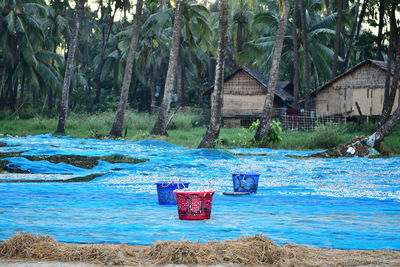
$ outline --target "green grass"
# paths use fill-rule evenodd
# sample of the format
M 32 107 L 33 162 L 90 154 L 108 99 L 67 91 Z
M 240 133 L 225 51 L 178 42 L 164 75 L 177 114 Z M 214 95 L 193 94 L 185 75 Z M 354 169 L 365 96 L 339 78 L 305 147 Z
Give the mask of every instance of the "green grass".
M 168 137 L 162 136 L 152 136 L 149 134 L 156 120 L 156 115 L 152 114 L 134 112 L 127 110 L 125 118 L 125 125 L 123 133 L 123 138 L 135 141 L 143 139 L 160 139 L 180 146 L 196 148 L 201 141 L 206 130 L 203 118 L 200 115 L 189 112 L 179 112 L 175 114 L 168 126 Z M 303 150 L 322 150 L 348 141 L 357 136 L 363 136 L 363 127 L 356 123 L 349 123 L 345 126 L 338 127 L 333 125 L 321 126 L 312 132 L 294 131 L 283 131 L 282 142 L 269 146 L 274 149 Z M 102 138 L 108 134 L 111 128 L 115 116 L 115 112 L 100 112 L 93 114 L 70 114 L 67 120 L 66 129 L 66 134 L 74 138 Z M 8 135 L 14 136 L 33 135 L 49 133 L 54 133 L 59 118 L 48 118 L 36 116 L 26 120 L 15 116 L 14 119 L 0 120 L 0 137 Z M 215 142 L 214 146 L 221 149 L 232 148 L 252 148 L 257 147 L 252 140 L 255 132 L 245 128 L 222 128 L 220 132 L 219 139 Z M 390 135 L 386 137 L 383 146 L 394 154 L 400 155 L 400 125 L 397 125 Z M 373 129 L 373 125 L 371 122 L 367 127 L 370 134 Z

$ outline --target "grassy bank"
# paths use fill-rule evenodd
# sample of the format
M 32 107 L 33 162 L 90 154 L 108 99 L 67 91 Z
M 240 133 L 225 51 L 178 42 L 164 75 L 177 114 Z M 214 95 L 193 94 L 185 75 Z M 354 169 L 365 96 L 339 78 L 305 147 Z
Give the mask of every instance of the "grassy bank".
M 186 147 L 197 147 L 201 140 L 206 130 L 206 124 L 203 117 L 199 114 L 195 114 L 190 112 L 178 112 L 169 123 L 168 128 L 169 137 L 159 136 L 153 136 L 149 135 L 156 119 L 156 115 L 127 111 L 125 119 L 125 127 L 123 133 L 124 139 L 128 139 L 136 141 L 143 139 L 159 139 L 167 141 L 174 144 Z M 276 144 L 271 145 L 271 148 L 278 149 L 303 150 L 317 150 L 326 149 L 335 145 L 346 142 L 357 136 L 363 135 L 362 127 L 355 123 L 349 123 L 344 126 L 326 125 L 322 125 L 316 128 L 314 132 L 292 131 L 284 131 L 282 134 L 282 141 Z M 67 121 L 66 130 L 66 134 L 74 138 L 102 138 L 108 134 L 111 128 L 115 114 L 114 112 L 103 112 L 94 114 L 70 114 Z M 36 116 L 32 118 L 23 119 L 16 117 L 4 119 L 0 119 L 0 137 L 8 135 L 17 136 L 35 135 L 54 132 L 58 121 L 57 117 L 50 118 L 46 118 L 42 116 Z M 220 137 L 215 144 L 215 148 L 252 148 L 257 146 L 252 141 L 255 132 L 245 128 L 221 128 Z M 398 125 L 385 140 L 384 145 L 385 148 L 395 154 L 400 154 L 400 128 Z M 373 125 L 369 124 L 369 132 L 373 131 Z

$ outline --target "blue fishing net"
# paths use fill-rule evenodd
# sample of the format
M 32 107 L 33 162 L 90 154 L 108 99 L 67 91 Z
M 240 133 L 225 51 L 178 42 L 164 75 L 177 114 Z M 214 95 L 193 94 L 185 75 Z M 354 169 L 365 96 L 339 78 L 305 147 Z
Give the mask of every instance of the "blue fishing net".
M 90 182 L 64 183 L 26 183 L 22 182 L 0 183 L 0 240 L 4 240 L 20 231 L 49 235 L 62 242 L 89 243 L 106 242 L 110 243 L 151 244 L 157 240 L 187 240 L 204 242 L 212 240 L 222 241 L 247 235 L 264 234 L 279 244 L 291 243 L 329 248 L 374 249 L 390 248 L 400 250 L 400 158 L 384 158 L 295 159 L 286 155 L 304 156 L 315 152 L 262 149 L 232 149 L 227 151 L 212 149 L 190 149 L 155 140 L 145 140 L 137 142 L 87 139 L 74 139 L 67 137 L 54 137 L 49 134 L 27 137 L 9 137 L 0 139 L 10 147 L 0 147 L 0 152 L 21 152 L 25 155 L 74 155 L 95 156 L 120 155 L 150 160 L 137 164 L 118 163 L 114 164 L 103 161 L 91 169 L 85 169 L 62 163 L 55 164 L 47 161 L 30 161 L 21 157 L 6 158 L 10 167 L 29 171 L 33 174 L 0 173 L 0 180 L 60 180 L 92 174 L 102 174 Z M 158 205 L 156 181 L 189 181 L 191 190 L 212 188 L 217 191 L 213 199 L 211 219 L 200 221 L 186 221 L 178 219 L 177 206 Z M 221 192 L 233 190 L 232 173 L 240 172 L 260 173 L 257 193 L 244 196 L 226 196 Z

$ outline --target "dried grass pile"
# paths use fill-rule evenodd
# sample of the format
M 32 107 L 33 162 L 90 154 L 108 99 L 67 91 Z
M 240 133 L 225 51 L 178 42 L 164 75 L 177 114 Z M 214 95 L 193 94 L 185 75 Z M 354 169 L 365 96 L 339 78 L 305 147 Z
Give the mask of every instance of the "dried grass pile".
M 34 236 L 22 233 L 0 243 L 0 266 L 1 259 L 12 260 L 23 260 L 27 262 L 46 261 L 92 263 L 103 265 L 118 265 L 133 266 L 162 265 L 167 264 L 176 265 L 180 264 L 202 266 L 234 263 L 241 266 L 308 266 L 312 267 L 331 266 L 400 266 L 400 251 L 390 250 L 354 250 L 326 249 L 294 245 L 279 246 L 269 239 L 260 235 L 222 242 L 213 241 L 205 243 L 182 241 L 178 242 L 166 241 L 158 241 L 150 246 L 143 246 L 120 244 L 77 244 L 61 243 L 50 237 L 44 236 Z
M 71 262 L 90 262 L 111 265 L 121 265 L 125 264 L 125 254 L 121 248 L 123 246 L 103 245 L 81 245 L 64 243 L 60 243 L 48 236 L 33 236 L 29 234 L 23 233 L 12 237 L 0 243 L 0 256 L 9 259 L 18 259 L 54 261 Z
M 261 266 L 292 266 L 292 260 L 287 259 L 287 252 L 271 240 L 261 235 L 257 235 L 253 237 L 245 237 L 234 240 L 230 240 L 222 243 L 214 241 L 204 243 L 184 241 L 177 242 L 167 241 L 157 241 L 145 251 L 145 257 L 156 264 L 175 264 L 198 265 L 214 265 L 222 263 L 233 263 L 242 265 Z
M 235 240 L 220 242 L 213 241 L 206 243 L 183 241 L 178 242 L 166 241 L 158 241 L 150 246 L 137 246 L 122 244 L 117 245 L 111 244 L 97 244 L 89 245 L 61 243 L 50 237 L 44 236 L 34 236 L 25 233 L 21 233 L 6 240 L 0 243 L 0 258 L 69 262 L 84 262 L 111 265 L 168 264 L 203 265 L 214 265 L 224 263 L 236 263 L 244 266 L 248 265 L 255 266 L 289 266 L 292 261 L 288 259 L 287 254 L 282 248 L 269 239 L 259 235 L 252 237 L 245 237 Z

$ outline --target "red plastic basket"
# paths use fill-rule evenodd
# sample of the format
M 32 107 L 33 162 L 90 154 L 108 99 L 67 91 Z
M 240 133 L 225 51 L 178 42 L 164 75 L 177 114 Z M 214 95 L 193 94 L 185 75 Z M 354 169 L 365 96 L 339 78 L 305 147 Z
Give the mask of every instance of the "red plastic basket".
M 209 219 L 211 214 L 212 202 L 213 194 L 216 192 L 212 190 L 206 191 L 186 191 L 174 190 L 175 195 L 176 193 L 177 204 L 179 219 L 184 220 L 198 220 Z

